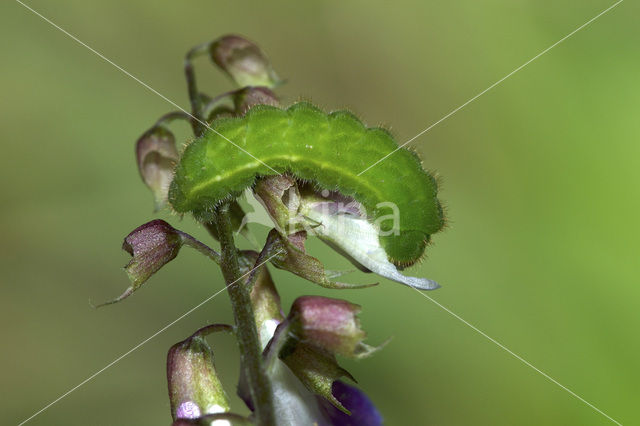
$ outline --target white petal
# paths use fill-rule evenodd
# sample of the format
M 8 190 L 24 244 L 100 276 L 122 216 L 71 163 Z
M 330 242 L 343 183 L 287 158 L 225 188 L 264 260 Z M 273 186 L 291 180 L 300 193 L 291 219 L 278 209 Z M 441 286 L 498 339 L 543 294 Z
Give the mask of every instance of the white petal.
M 424 278 L 411 277 L 401 274 L 394 264 L 390 262 L 384 249 L 380 244 L 376 227 L 365 219 L 351 214 L 333 213 L 321 208 L 306 208 L 303 213 L 314 225 L 310 230 L 328 243 L 336 246 L 354 260 L 369 270 L 381 276 L 408 286 L 422 290 L 431 290 L 441 287 L 435 281 Z

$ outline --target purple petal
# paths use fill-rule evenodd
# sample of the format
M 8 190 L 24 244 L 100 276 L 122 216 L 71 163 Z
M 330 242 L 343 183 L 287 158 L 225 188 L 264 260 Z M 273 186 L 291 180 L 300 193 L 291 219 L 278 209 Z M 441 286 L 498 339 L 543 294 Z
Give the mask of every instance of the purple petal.
M 334 381 L 332 388 L 332 393 L 336 399 L 340 401 L 345 408 L 351 412 L 351 415 L 347 415 L 335 407 L 324 398 L 318 398 L 322 409 L 333 426 L 380 426 L 383 424 L 382 417 L 370 399 L 361 391 L 357 388 L 346 384 L 340 381 Z

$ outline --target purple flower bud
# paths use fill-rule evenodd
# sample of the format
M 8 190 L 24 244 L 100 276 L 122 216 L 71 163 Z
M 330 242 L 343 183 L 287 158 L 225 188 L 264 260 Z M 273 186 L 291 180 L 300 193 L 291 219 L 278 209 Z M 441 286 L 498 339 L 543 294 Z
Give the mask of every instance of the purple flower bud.
M 133 257 L 124 268 L 131 282 L 130 287 L 118 297 L 110 301 L 98 305 L 98 307 L 119 302 L 132 294 L 154 274 L 166 264 L 175 258 L 183 245 L 190 246 L 217 263 L 220 264 L 220 254 L 191 236 L 174 228 L 166 222 L 158 219 L 140 226 L 131 232 L 124 240 L 122 248 Z
M 258 105 L 268 105 L 278 107 L 280 104 L 275 94 L 269 89 L 265 87 L 247 87 L 237 91 L 234 96 L 234 101 L 236 113 L 243 116 L 251 107 Z
M 168 353 L 167 362 L 167 376 L 172 415 L 174 420 L 181 419 L 196 419 L 209 414 L 224 413 L 229 411 L 229 403 L 221 383 L 217 376 L 213 360 L 213 353 L 203 336 L 216 331 L 232 331 L 232 327 L 227 325 L 211 325 L 201 329 L 187 339 L 172 346 Z
M 318 402 L 325 415 L 333 426 L 382 426 L 382 417 L 370 399 L 361 391 L 357 388 L 346 384 L 340 381 L 333 381 L 332 394 L 351 414 L 349 415 L 338 409 L 323 398 L 318 398 Z
M 176 257 L 183 243 L 183 238 L 181 233 L 166 222 L 162 220 L 153 220 L 133 230 L 125 239 L 123 243 L 123 249 L 133 256 L 132 260 L 124 267 L 127 273 L 132 282 L 132 291 L 134 291 L 156 272 L 166 264 Z
M 317 296 L 304 296 L 296 298 L 292 306 L 288 318 L 290 322 L 292 331 L 305 342 L 323 349 L 331 353 L 351 357 L 361 357 L 368 347 L 362 343 L 367 334 L 360 328 L 359 320 L 356 316 L 361 310 L 360 306 L 347 301 Z
M 155 126 L 143 134 L 138 140 L 136 144 L 136 154 L 139 171 L 144 182 L 151 190 L 155 199 L 155 207 L 156 211 L 162 208 L 166 204 L 169 186 L 173 177 L 173 168 L 179 156 L 175 144 L 175 137 L 169 130 L 161 126 Z
M 250 86 L 260 86 L 273 87 L 277 85 L 280 81 L 272 67 L 270 62 L 266 56 L 257 45 L 240 36 L 232 35 L 228 35 L 220 38 L 213 42 L 210 47 L 210 53 L 211 59 L 241 87 Z

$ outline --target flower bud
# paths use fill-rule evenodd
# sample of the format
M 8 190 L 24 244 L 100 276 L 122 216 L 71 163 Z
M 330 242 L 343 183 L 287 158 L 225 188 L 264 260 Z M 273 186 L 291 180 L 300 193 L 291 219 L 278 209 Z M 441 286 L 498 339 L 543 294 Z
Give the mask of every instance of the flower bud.
M 209 258 L 219 264 L 221 258 L 219 253 L 189 235 L 174 228 L 165 221 L 157 219 L 140 226 L 131 232 L 124 240 L 122 248 L 133 257 L 124 268 L 131 282 L 130 287 L 120 296 L 110 301 L 98 305 L 98 307 L 119 302 L 132 294 L 154 274 L 166 264 L 175 258 L 183 245 L 190 246 Z
M 133 257 L 124 268 L 131 282 L 130 286 L 119 297 L 96 306 L 99 307 L 116 303 L 130 296 L 156 272 L 176 257 L 184 242 L 183 234 L 162 220 L 153 220 L 133 230 L 124 240 L 122 248 Z
M 166 204 L 169 186 L 173 177 L 173 171 L 174 165 L 179 156 L 175 144 L 175 137 L 169 130 L 162 126 L 155 126 L 143 134 L 138 140 L 136 144 L 136 154 L 139 171 L 144 182 L 151 190 L 155 199 L 155 211 L 159 210 Z
M 258 105 L 268 105 L 278 107 L 280 104 L 275 94 L 269 89 L 265 87 L 246 87 L 237 91 L 234 96 L 234 101 L 236 114 L 243 115 L 252 107 Z
M 359 305 L 353 304 L 348 301 L 317 296 L 303 296 L 297 298 L 292 305 L 288 319 L 292 332 L 304 342 L 321 348 L 333 354 L 338 354 L 349 357 L 360 358 L 368 355 L 377 349 L 362 343 L 367 334 L 361 329 L 357 315 L 361 309 Z
M 306 388 L 311 392 L 324 398 L 340 411 L 349 414 L 349 410 L 343 406 L 341 402 L 332 392 L 334 382 L 344 376 L 355 381 L 349 373 L 338 365 L 335 355 L 339 354 L 354 358 L 366 357 L 378 349 L 361 342 L 367 334 L 361 329 L 356 315 L 360 310 L 360 306 L 341 300 L 331 299 L 319 296 L 303 296 L 294 301 L 289 316 L 277 328 L 272 339 L 265 350 L 265 363 L 267 371 L 278 365 L 274 359 L 284 362 Z
M 250 86 L 258 86 L 275 87 L 280 81 L 272 67 L 270 62 L 266 56 L 257 45 L 240 36 L 232 35 L 228 35 L 220 38 L 213 42 L 210 47 L 210 55 L 213 62 L 217 65 L 235 81 L 237 85 L 241 87 Z
M 123 243 L 123 249 L 133 256 L 132 260 L 124 267 L 127 273 L 132 282 L 133 289 L 136 289 L 161 268 L 176 257 L 183 243 L 182 234 L 166 222 L 158 219 L 149 222 L 133 230 L 125 239 Z
M 327 425 L 326 421 L 314 396 L 296 377 L 292 371 L 275 355 L 265 366 L 273 388 L 276 424 L 291 425 Z M 277 327 L 284 319 L 280 306 L 280 299 L 267 268 L 261 266 L 254 285 L 251 290 L 251 300 L 261 346 L 264 349 L 272 338 Z M 242 251 L 239 259 L 241 270 L 244 274 L 254 267 L 258 258 L 258 253 L 251 251 Z M 238 390 L 238 394 L 253 412 L 254 407 L 246 379 L 242 369 Z
M 196 419 L 209 414 L 224 413 L 229 411 L 229 403 L 221 383 L 217 376 L 214 364 L 213 353 L 203 336 L 216 331 L 231 331 L 233 327 L 226 325 L 211 325 L 201 329 L 187 339 L 172 346 L 168 353 L 167 362 L 167 376 L 172 415 L 174 420 L 181 419 Z

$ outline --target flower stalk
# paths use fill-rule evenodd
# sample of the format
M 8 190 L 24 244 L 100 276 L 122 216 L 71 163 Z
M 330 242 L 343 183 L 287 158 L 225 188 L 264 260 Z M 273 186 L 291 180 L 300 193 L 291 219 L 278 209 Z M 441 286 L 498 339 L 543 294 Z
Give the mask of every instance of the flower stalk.
M 250 288 L 242 281 L 238 259 L 238 251 L 235 245 L 229 211 L 229 203 L 219 206 L 216 212 L 216 223 L 222 254 L 221 267 L 231 302 L 236 328 L 236 333 L 240 354 L 240 361 L 241 367 L 247 379 L 258 425 L 276 425 L 273 410 L 273 394 L 270 383 L 262 362 L 262 352 L 250 296 Z
M 438 284 L 429 280 L 401 275 L 397 267 L 408 266 L 386 251 L 390 246 L 381 242 L 383 227 L 366 214 L 365 207 L 348 194 L 361 194 L 302 168 L 288 167 L 285 175 L 276 176 L 257 171 L 241 183 L 225 182 L 219 172 L 234 168 L 237 152 L 226 153 L 217 136 L 232 141 L 223 134 L 235 131 L 266 141 L 252 148 L 273 151 L 286 146 L 295 148 L 283 158 L 295 166 L 295 155 L 310 156 L 342 146 L 358 152 L 353 157 L 366 157 L 370 144 L 382 144 L 392 141 L 389 135 L 379 129 L 367 129 L 360 120 L 345 111 L 327 114 L 312 106 L 300 103 L 283 110 L 273 88 L 281 83 L 265 53 L 255 44 L 240 36 L 228 35 L 190 49 L 183 63 L 192 112 L 176 111 L 164 115 L 136 141 L 136 156 L 140 175 L 155 197 L 156 211 L 170 204 L 177 213 L 189 212 L 220 244 L 220 252 L 158 218 L 138 227 L 125 237 L 123 247 L 132 257 L 124 268 L 132 283 L 122 295 L 104 304 L 118 303 L 139 289 L 150 277 L 176 258 L 183 246 L 191 247 L 215 262 L 221 268 L 232 309 L 235 325 L 215 324 L 204 327 L 170 348 L 167 359 L 167 377 L 173 425 L 252 424 L 262 426 L 332 425 L 381 426 L 382 418 L 370 400 L 357 388 L 339 381 L 343 377 L 356 381 L 338 362 L 337 356 L 360 360 L 380 349 L 363 343 L 366 336 L 357 317 L 361 306 L 344 300 L 315 296 L 298 296 L 286 315 L 266 263 L 328 289 L 350 289 L 371 287 L 332 281 L 344 272 L 327 270 L 320 260 L 306 253 L 305 242 L 308 236 L 318 236 L 364 272 L 372 272 L 418 289 L 435 289 Z M 240 376 L 236 392 L 253 413 L 247 417 L 233 413 L 223 385 L 215 369 L 213 351 L 204 337 L 216 331 L 234 332 L 240 355 Z M 215 97 L 199 92 L 193 62 L 200 56 L 209 56 L 214 65 L 231 78 L 238 88 Z M 260 252 L 238 249 L 233 235 L 241 234 L 259 248 L 246 224 L 260 216 L 256 209 L 248 215 L 238 202 L 241 190 L 253 189 L 253 198 L 271 229 Z M 168 124 L 181 119 L 191 123 L 196 140 L 180 153 Z M 411 157 L 415 175 L 424 182 L 420 193 L 430 210 L 441 212 L 437 199 L 425 196 L 435 191 L 432 178 L 414 164 L 416 159 Z M 428 238 L 394 249 L 423 252 Z M 424 216 L 424 209 L 415 209 L 408 216 L 410 226 Z M 436 214 L 435 226 L 442 227 L 442 216 Z M 270 138 L 283 132 L 290 139 Z M 206 178 L 205 184 L 193 189 L 193 184 Z M 399 154 L 392 159 L 404 166 Z M 220 189 L 212 192 L 211 181 Z
M 216 208 L 214 226 L 221 248 L 220 266 L 226 283 L 227 291 L 230 297 L 236 330 L 236 334 L 240 355 L 240 367 L 248 382 L 257 424 L 267 426 L 276 425 L 273 408 L 273 394 L 270 382 L 263 366 L 261 345 L 255 322 L 255 318 L 251 301 L 251 288 L 247 285 L 251 280 L 243 280 L 239 268 L 238 254 L 233 235 L 234 228 L 232 224 L 231 203 L 224 203 Z M 210 43 L 204 43 L 193 48 L 187 53 L 185 61 L 185 72 L 192 109 L 193 118 L 192 123 L 194 134 L 199 138 L 206 130 L 204 123 L 204 110 L 205 105 L 197 87 L 195 74 L 192 63 L 192 59 L 209 52 Z M 213 228 L 211 223 L 206 223 L 207 228 Z

